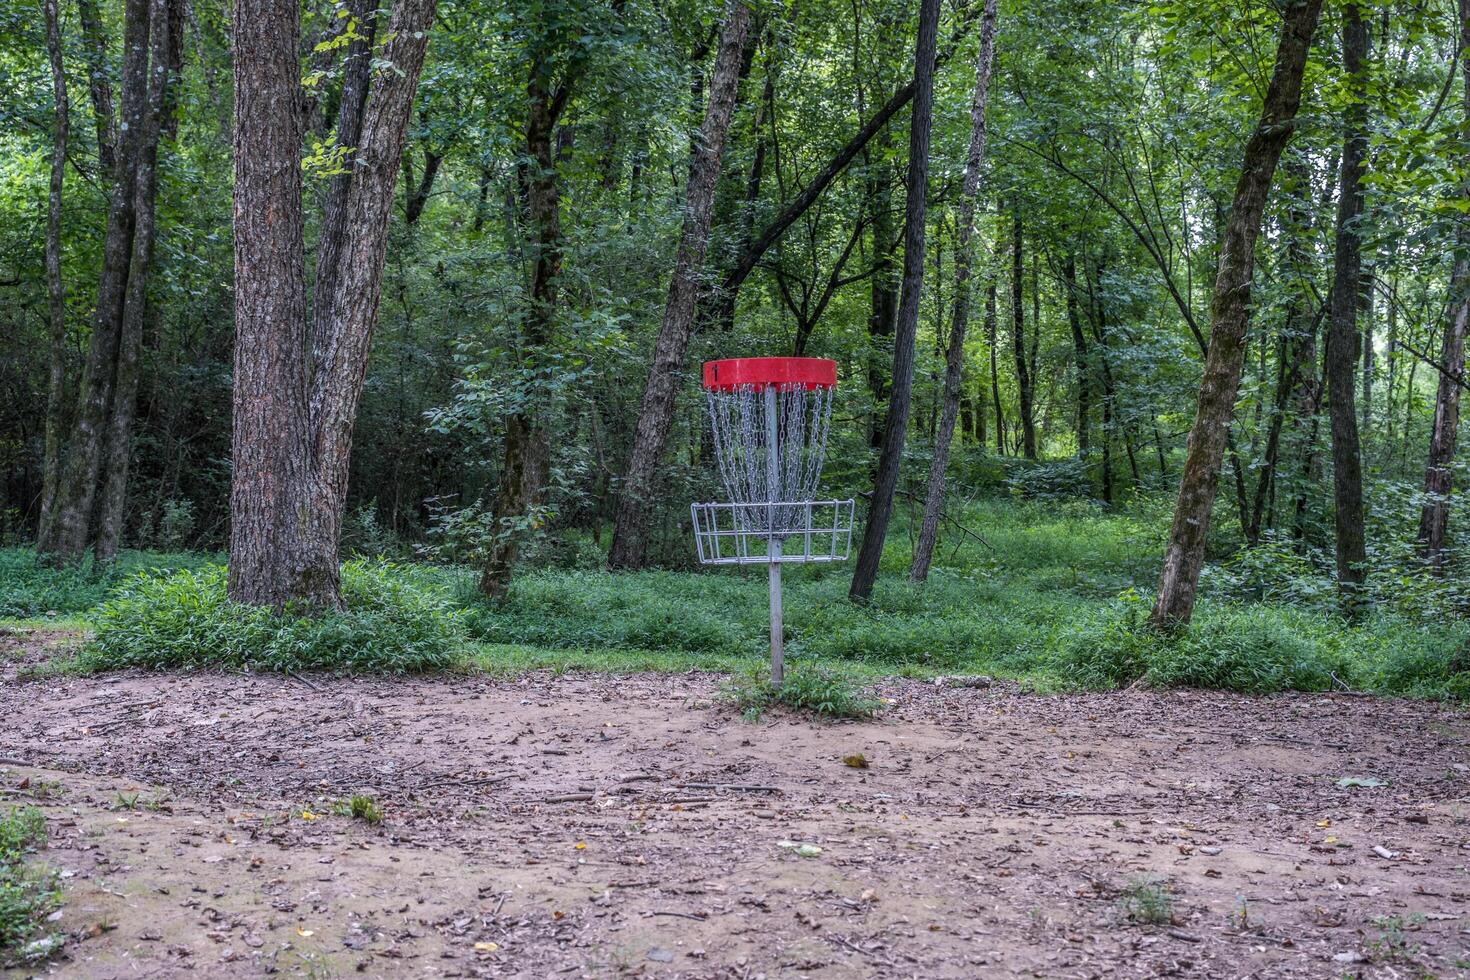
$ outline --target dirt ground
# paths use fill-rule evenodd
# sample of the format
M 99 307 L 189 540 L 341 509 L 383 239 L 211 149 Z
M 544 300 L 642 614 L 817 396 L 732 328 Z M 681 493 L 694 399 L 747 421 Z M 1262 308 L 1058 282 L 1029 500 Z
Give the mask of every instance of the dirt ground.
M 0 638 L 0 805 L 33 802 L 47 814 L 53 838 L 41 857 L 63 875 L 66 903 L 55 925 L 68 943 L 40 974 L 93 977 L 395 976 L 654 977 L 1297 977 L 1470 975 L 1470 716 L 1461 708 L 1343 696 L 1240 697 L 1215 693 L 1138 691 L 1062 697 L 898 680 L 881 688 L 892 703 L 878 721 L 834 725 L 775 715 L 751 724 L 717 702 L 718 681 L 706 676 L 531 676 L 511 683 L 470 676 L 385 680 L 131 673 L 91 678 L 20 679 L 56 638 L 29 632 Z M 385 814 L 376 828 L 333 809 L 353 793 L 371 794 Z M 1171 922 L 1133 921 L 1157 892 L 1167 892 Z M 1387 785 L 1339 786 L 1350 775 Z M 868 768 L 843 763 L 860 752 Z

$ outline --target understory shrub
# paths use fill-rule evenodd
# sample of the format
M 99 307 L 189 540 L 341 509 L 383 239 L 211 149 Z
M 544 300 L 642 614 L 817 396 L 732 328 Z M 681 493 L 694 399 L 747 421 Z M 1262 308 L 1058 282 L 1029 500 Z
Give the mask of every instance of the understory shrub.
M 417 587 L 393 564 L 350 561 L 341 568 L 344 611 L 313 615 L 300 611 L 277 615 L 268 610 L 234 603 L 226 595 L 226 569 L 219 565 L 167 574 L 143 574 L 123 584 L 95 615 L 95 636 L 82 653 L 82 666 L 93 669 L 140 667 L 152 669 L 217 667 L 282 671 L 323 670 L 358 673 L 400 673 L 448 668 L 458 662 L 463 639 L 458 616 L 443 596 Z
M 59 902 L 54 874 L 45 868 L 26 861 L 28 854 L 45 843 L 46 835 L 44 819 L 40 811 L 32 807 L 17 807 L 0 813 L 0 967 L 13 957 L 26 960 L 43 958 L 53 944 L 35 940 L 42 930 L 45 917 Z

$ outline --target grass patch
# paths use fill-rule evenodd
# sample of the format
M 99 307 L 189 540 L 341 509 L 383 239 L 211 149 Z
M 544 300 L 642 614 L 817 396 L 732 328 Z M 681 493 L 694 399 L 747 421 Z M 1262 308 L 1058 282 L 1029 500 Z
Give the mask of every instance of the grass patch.
M 60 938 L 44 934 L 44 919 L 61 902 L 53 872 L 26 860 L 30 853 L 44 845 L 46 838 L 45 820 L 40 811 L 33 807 L 17 807 L 0 813 L 0 961 L 36 962 L 46 958 L 60 946 Z
M 1173 897 L 1165 884 L 1140 879 L 1132 882 L 1122 893 L 1121 904 L 1124 913 L 1130 921 L 1142 925 L 1170 925 L 1174 919 L 1174 906 Z
M 757 668 L 738 674 L 725 686 L 724 697 L 749 720 L 757 720 L 767 711 L 777 707 L 830 719 L 864 719 L 875 716 L 882 703 L 863 692 L 851 678 L 826 669 L 795 664 L 786 673 L 784 683 L 777 688 L 763 669 Z
M 342 589 L 345 611 L 320 615 L 274 614 L 268 610 L 231 603 L 226 594 L 226 569 L 217 565 L 165 574 L 142 574 L 122 585 L 94 616 L 95 636 L 81 653 L 81 666 L 89 670 L 123 668 L 213 668 L 394 674 L 447 668 L 460 663 L 463 639 L 458 616 L 442 596 L 416 588 L 391 564 L 353 561 L 342 566 Z
M 381 809 L 371 797 L 361 794 L 356 794 L 346 801 L 339 804 L 335 811 L 341 815 L 346 816 L 372 826 L 379 826 L 383 820 L 383 814 Z

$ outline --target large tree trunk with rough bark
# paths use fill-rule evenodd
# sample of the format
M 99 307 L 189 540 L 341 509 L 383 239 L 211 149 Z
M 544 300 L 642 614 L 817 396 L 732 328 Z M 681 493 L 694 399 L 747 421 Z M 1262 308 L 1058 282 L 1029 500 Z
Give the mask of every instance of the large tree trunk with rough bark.
M 686 194 L 684 223 L 676 263 L 642 399 L 628 469 L 622 485 L 609 557 L 610 568 L 641 568 L 646 556 L 651 501 L 673 418 L 678 382 L 683 373 L 710 233 L 714 197 L 725 141 L 737 98 L 742 53 L 751 13 L 743 0 L 728 0 L 703 122 L 692 157 Z
M 69 128 L 69 103 L 62 53 L 58 0 L 41 0 L 48 56 L 52 78 L 55 110 L 44 261 L 47 286 L 50 336 L 47 409 L 44 436 L 43 483 L 38 537 L 49 537 L 61 465 L 61 432 L 64 422 L 64 403 L 66 340 L 65 295 L 61 267 L 61 212 Z
M 1437 575 L 1443 571 L 1450 497 L 1462 392 L 1465 381 L 1465 342 L 1470 323 L 1470 214 L 1460 213 L 1456 241 L 1456 255 L 1449 289 L 1450 315 L 1442 344 L 1441 367 L 1425 481 L 1425 501 L 1421 513 L 1418 537 L 1421 554 Z M 1461 128 L 1463 145 L 1470 147 L 1470 64 L 1462 62 L 1464 81 L 1463 114 Z M 1470 0 L 1459 0 L 1461 52 L 1470 51 Z M 1461 199 L 1470 199 L 1470 184 L 1461 181 Z M 1465 164 L 1470 166 L 1470 153 L 1466 153 Z
M 975 84 L 971 110 L 971 134 L 956 220 L 958 231 L 955 264 L 956 289 L 946 356 L 943 397 L 934 444 L 924 513 L 910 569 L 910 581 L 923 583 L 927 578 L 946 496 L 946 475 L 950 446 L 964 388 L 965 343 L 973 289 L 971 277 L 978 191 L 987 148 L 986 114 L 992 69 L 997 0 L 985 0 Z
M 1334 476 L 1337 579 L 1344 603 L 1350 608 L 1358 603 L 1360 587 L 1366 576 L 1366 562 L 1361 452 L 1355 396 L 1361 339 L 1358 330 L 1358 311 L 1361 304 L 1361 232 L 1359 228 L 1364 199 L 1360 185 L 1365 163 L 1368 136 L 1365 68 L 1369 42 L 1368 29 L 1355 2 L 1343 7 L 1342 46 L 1343 64 L 1351 100 L 1344 112 L 1344 134 L 1336 223 L 1334 273 L 1325 366 Z
M 916 334 L 923 281 L 926 206 L 939 8 L 939 0 L 921 0 L 915 57 L 914 92 L 910 131 L 904 236 L 903 281 L 895 335 L 891 390 L 872 499 L 849 594 L 852 601 L 868 602 L 877 574 L 897 486 L 911 403 Z
M 1157 598 L 1150 621 L 1157 627 L 1173 629 L 1187 624 L 1193 611 L 1209 523 L 1240 380 L 1250 308 L 1255 246 L 1268 194 L 1280 156 L 1290 138 L 1300 102 L 1303 73 L 1321 10 L 1321 0 L 1298 0 L 1286 8 L 1273 72 L 1258 125 L 1247 142 L 1230 216 L 1222 242 L 1211 308 L 1211 334 L 1195 419 L 1187 441 L 1185 461 Z
M 391 39 L 377 54 L 394 68 L 380 72 L 363 109 L 360 140 L 351 157 L 350 187 L 337 200 L 342 216 L 326 215 L 323 226 L 337 229 L 335 278 L 319 279 L 311 325 L 306 314 L 300 143 L 305 123 L 299 92 L 299 8 L 281 0 L 240 0 L 235 9 L 236 52 L 235 205 L 236 329 L 230 579 L 230 596 L 237 601 L 279 609 L 294 601 L 325 609 L 340 606 L 338 551 L 353 428 L 377 316 L 389 220 L 404 141 L 435 7 L 434 0 L 399 0 L 387 29 Z
M 336 603 L 332 582 L 309 581 L 303 538 L 311 497 L 312 471 L 307 396 L 310 352 L 307 341 L 303 224 L 302 178 L 299 161 L 304 121 L 299 103 L 299 7 L 295 0 L 236 0 L 234 19 L 235 70 L 234 191 L 235 329 L 229 594 L 235 601 L 279 609 L 296 600 Z

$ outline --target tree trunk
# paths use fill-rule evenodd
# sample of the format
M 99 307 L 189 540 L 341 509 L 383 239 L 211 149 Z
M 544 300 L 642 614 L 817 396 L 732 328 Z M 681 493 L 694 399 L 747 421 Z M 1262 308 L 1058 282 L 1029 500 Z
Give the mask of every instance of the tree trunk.
M 69 128 L 69 104 L 62 53 L 58 6 L 60 0 L 42 0 L 47 49 L 52 78 L 55 110 L 44 261 L 47 286 L 50 335 L 47 411 L 45 425 L 42 494 L 38 537 L 48 539 L 61 467 L 61 430 L 63 425 L 66 345 L 65 294 L 61 270 L 61 207 Z
M 128 0 L 125 9 L 124 55 L 122 79 L 122 123 L 113 173 L 98 297 L 65 466 L 54 503 L 56 514 L 48 535 L 38 541 L 38 548 L 54 562 L 71 563 L 81 559 L 90 539 L 105 440 L 114 399 L 114 388 L 128 290 L 135 221 L 137 172 L 146 139 L 148 104 L 150 12 L 149 0 Z
M 304 122 L 300 106 L 299 5 L 295 0 L 236 0 L 234 16 L 235 75 L 234 188 L 235 327 L 229 595 L 238 602 L 280 609 L 296 600 L 335 606 L 335 576 L 320 582 L 311 576 L 303 542 L 313 480 L 307 397 L 309 361 L 304 274 L 302 175 L 299 161 Z
M 997 286 L 992 279 L 987 289 L 985 315 L 985 331 L 988 350 L 991 398 L 995 419 L 996 451 L 1003 456 L 1006 451 L 1005 431 L 1006 423 L 1000 393 L 998 370 L 998 331 Z
M 78 0 L 79 18 L 82 31 L 89 86 L 98 146 L 98 156 L 104 184 L 111 180 L 114 174 L 117 139 L 112 90 L 106 62 L 107 38 L 94 0 Z
M 128 279 L 119 339 L 112 408 L 108 428 L 94 551 L 98 561 L 110 562 L 119 551 L 126 509 L 127 484 L 132 452 L 132 428 L 136 410 L 140 355 L 149 307 L 147 289 L 154 248 L 158 150 L 170 76 L 169 58 L 171 17 L 169 0 L 151 0 L 150 68 L 143 136 L 134 178 L 135 218 Z
M 705 116 L 692 159 L 686 193 L 685 216 L 678 254 L 643 396 L 628 469 L 623 485 L 609 556 L 610 568 L 641 568 L 646 554 L 651 499 L 672 422 L 678 385 L 692 329 L 700 279 L 709 242 L 714 197 L 725 139 L 738 95 L 738 74 L 751 12 L 742 0 L 728 0 Z
M 1364 75 L 1369 33 L 1356 2 L 1343 7 L 1342 54 L 1351 100 L 1344 112 L 1344 139 L 1339 185 L 1333 282 L 1325 374 L 1329 409 L 1334 478 L 1337 577 L 1343 601 L 1350 608 L 1357 603 L 1359 589 L 1366 576 L 1361 452 L 1355 396 L 1360 339 L 1357 327 L 1361 282 L 1361 231 L 1359 227 L 1364 198 L 1360 187 L 1367 147 L 1367 107 Z
M 557 286 L 562 260 L 559 175 L 552 145 L 558 119 L 570 96 L 572 78 L 564 79 L 556 93 L 549 86 L 550 67 L 539 57 L 532 62 L 528 87 L 529 110 L 526 134 L 527 159 L 534 170 L 525 178 L 527 219 L 533 231 L 535 246 L 530 306 L 523 338 L 526 361 L 538 360 L 553 341 L 557 311 Z M 531 511 L 540 503 L 549 470 L 550 452 L 542 414 L 532 406 L 512 413 L 507 420 L 502 465 L 493 518 L 498 533 L 481 574 L 480 589 L 488 598 L 501 599 L 508 589 L 523 536 L 522 524 L 538 520 Z
M 971 276 L 977 195 L 987 147 L 986 111 L 992 66 L 997 0 L 985 0 L 975 86 L 971 110 L 971 135 L 957 216 L 958 234 L 955 259 L 955 295 L 947 350 L 942 403 L 934 444 L 924 514 L 911 565 L 910 578 L 914 583 L 926 581 L 946 497 L 946 475 L 950 446 L 964 387 L 965 343 L 973 287 Z
M 1023 256 L 1023 224 L 1018 201 L 1013 206 L 1011 253 L 1011 290 L 1013 325 L 1012 335 L 1018 388 L 1018 408 L 1022 439 L 1022 450 L 1026 459 L 1033 460 L 1037 457 L 1036 437 L 1033 405 L 1034 395 L 1032 374 L 1025 340 L 1023 282 L 1024 265 Z
M 1066 312 L 1073 342 L 1076 392 L 1076 440 L 1078 457 L 1085 461 L 1090 454 L 1090 422 L 1091 376 L 1086 338 L 1081 326 L 1077 298 L 1077 285 L 1075 254 L 1069 250 L 1066 254 L 1062 271 L 1066 293 Z
M 1193 611 L 1210 518 L 1241 374 L 1254 268 L 1254 252 L 1262 216 L 1279 158 L 1291 135 L 1300 101 L 1302 76 L 1321 9 L 1321 0 L 1298 0 L 1287 7 L 1272 76 L 1264 101 L 1260 122 L 1246 144 L 1232 208 L 1221 247 L 1211 309 L 1212 328 L 1195 420 L 1187 441 L 1184 468 L 1152 620 L 1156 627 L 1177 628 L 1187 624 Z
M 1426 500 L 1421 513 L 1418 537 L 1421 554 L 1437 575 L 1443 573 L 1449 503 L 1464 373 L 1465 342 L 1470 323 L 1470 216 L 1463 213 L 1458 216 L 1457 253 L 1450 282 L 1451 312 L 1444 338 L 1441 358 L 1443 370 L 1439 380 L 1425 481 Z M 1464 76 L 1463 117 L 1461 127 L 1463 145 L 1470 148 L 1470 64 L 1462 65 Z M 1461 51 L 1470 51 L 1470 0 L 1459 0 Z M 1470 184 L 1460 182 L 1461 199 L 1470 199 Z M 1465 159 L 1470 163 L 1470 151 Z
M 921 0 L 915 60 L 915 83 L 910 132 L 904 239 L 903 283 L 895 335 L 892 386 L 872 500 L 849 595 L 855 602 L 868 602 L 880 562 L 897 485 L 910 410 L 916 335 L 923 281 L 926 202 L 940 0 Z
M 323 271 L 320 250 L 311 330 L 306 330 L 302 189 L 299 154 L 304 121 L 299 93 L 299 7 L 281 0 L 238 0 L 234 18 L 236 51 L 235 208 L 236 329 L 230 579 L 230 595 L 236 601 L 278 609 L 297 601 L 319 608 L 340 607 L 338 550 L 353 427 L 377 313 L 393 192 L 435 5 L 434 0 L 402 0 L 394 6 L 387 42 L 377 54 L 394 68 L 380 73 L 367 96 L 346 193 L 329 198 L 325 226 L 343 229 L 331 236 L 340 253 Z

